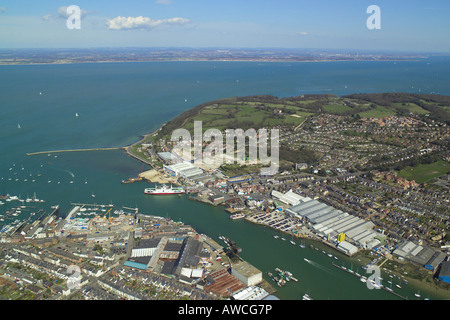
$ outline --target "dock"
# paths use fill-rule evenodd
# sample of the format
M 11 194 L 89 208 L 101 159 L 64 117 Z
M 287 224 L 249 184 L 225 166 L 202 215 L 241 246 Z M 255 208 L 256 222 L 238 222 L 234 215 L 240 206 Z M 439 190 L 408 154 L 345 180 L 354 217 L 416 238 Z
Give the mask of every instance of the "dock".
M 40 152 L 28 153 L 25 155 L 30 156 L 45 154 L 65 153 L 68 152 L 80 152 L 99 151 L 104 151 L 117 150 L 121 150 L 124 148 L 118 147 L 116 148 L 101 148 L 81 149 L 75 149 L 63 150 L 43 151 Z
M 344 271 L 357 277 L 357 278 L 361 278 L 362 276 L 354 272 L 349 271 L 348 269 L 338 265 L 333 262 L 332 261 L 332 265 Z M 381 289 L 385 290 L 385 291 L 390 293 L 402 299 L 407 300 L 408 300 L 408 298 L 401 295 L 397 293 L 392 290 L 387 289 L 385 286 L 381 286 Z

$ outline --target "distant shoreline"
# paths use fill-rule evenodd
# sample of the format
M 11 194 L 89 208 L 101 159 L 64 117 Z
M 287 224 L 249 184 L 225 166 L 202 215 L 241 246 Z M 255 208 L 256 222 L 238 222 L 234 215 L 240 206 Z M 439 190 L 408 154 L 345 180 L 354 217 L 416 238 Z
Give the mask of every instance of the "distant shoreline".
M 183 59 L 161 60 L 132 61 L 119 60 L 117 61 L 84 61 L 62 62 L 50 62 L 46 63 L 32 62 L 25 62 L 21 63 L 13 62 L 10 63 L 0 62 L 0 66 L 24 66 L 47 65 L 65 65 L 88 64 L 95 64 L 118 63 L 136 63 L 179 62 L 218 62 L 216 63 L 225 62 L 247 62 L 270 63 L 308 63 L 331 62 L 410 62 L 419 61 L 421 60 L 416 58 L 406 59 L 399 59 L 347 59 L 337 60 L 333 59 L 313 60 L 281 60 L 272 59 L 274 60 L 254 59 Z

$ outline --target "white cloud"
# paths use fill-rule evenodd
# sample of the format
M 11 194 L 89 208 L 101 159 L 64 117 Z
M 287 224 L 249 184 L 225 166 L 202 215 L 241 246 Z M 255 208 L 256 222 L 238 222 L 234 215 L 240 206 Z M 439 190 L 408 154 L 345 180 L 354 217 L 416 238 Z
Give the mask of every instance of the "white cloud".
M 68 19 L 73 13 L 74 12 L 69 12 L 68 14 L 67 10 L 68 6 L 62 6 L 57 9 L 57 14 L 55 15 L 49 13 L 41 17 L 43 21 L 48 21 L 51 19 Z M 84 9 L 80 9 L 81 18 L 84 18 L 88 13 L 92 13 L 93 12 L 89 12 Z M 1 11 L 1 7 L 0 9 Z
M 308 32 L 306 32 L 302 31 L 302 32 L 297 33 L 302 36 L 304 36 L 308 35 Z
M 59 7 L 57 11 L 59 17 L 65 19 L 69 18 L 70 17 L 72 13 L 68 13 L 67 10 L 68 6 L 62 6 L 64 7 Z M 81 17 L 84 17 L 87 13 L 87 11 L 83 9 L 80 9 Z
M 0 7 L 0 13 L 3 13 L 7 11 L 7 8 L 5 7 Z
M 189 19 L 176 17 L 168 19 L 149 19 L 151 18 L 141 16 L 137 17 L 125 17 L 119 16 L 112 19 L 108 19 L 107 23 L 108 29 L 114 30 L 135 29 L 151 29 L 155 28 L 159 26 L 170 25 L 183 25 L 189 23 L 190 21 Z
M 42 16 L 42 18 L 44 21 L 48 21 L 52 16 L 51 14 L 47 14 L 47 15 Z

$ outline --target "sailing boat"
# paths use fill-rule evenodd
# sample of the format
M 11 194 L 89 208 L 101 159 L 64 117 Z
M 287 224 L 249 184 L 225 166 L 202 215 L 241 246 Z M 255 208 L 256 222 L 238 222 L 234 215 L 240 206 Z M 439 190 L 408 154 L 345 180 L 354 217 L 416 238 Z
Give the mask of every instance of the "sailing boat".
M 292 245 L 296 245 L 296 244 L 293 240 L 293 235 L 291 235 L 291 239 L 290 242 Z
M 77 114 L 76 112 L 75 117 L 79 117 L 78 112 Z
M 19 123 L 18 125 L 18 129 L 21 129 L 21 127 Z

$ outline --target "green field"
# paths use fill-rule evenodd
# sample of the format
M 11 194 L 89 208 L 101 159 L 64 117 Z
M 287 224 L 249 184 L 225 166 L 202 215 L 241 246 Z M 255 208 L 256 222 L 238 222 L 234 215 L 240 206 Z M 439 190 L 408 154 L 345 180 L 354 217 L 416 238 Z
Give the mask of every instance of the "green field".
M 393 102 L 392 107 L 404 109 L 409 111 L 415 114 L 427 114 L 431 112 L 424 109 L 416 104 L 412 103 L 394 103 Z
M 344 105 L 326 105 L 323 107 L 326 112 L 335 113 L 341 113 L 343 112 L 352 110 L 353 109 L 348 106 Z
M 305 112 L 293 106 L 277 104 L 266 104 L 267 110 L 259 109 L 255 107 L 256 103 L 249 102 L 235 105 L 229 104 L 221 104 L 215 107 L 208 107 L 203 109 L 196 115 L 192 117 L 182 127 L 188 130 L 192 130 L 194 126 L 194 121 L 202 121 L 202 125 L 203 131 L 212 128 L 220 130 L 239 128 L 245 129 L 252 128 L 265 128 L 272 127 L 276 125 L 289 125 L 296 126 L 302 123 L 310 113 Z M 273 111 L 278 108 L 287 110 L 290 112 L 296 112 L 293 114 L 284 113 L 277 117 Z
M 448 173 L 450 172 L 450 163 L 445 161 L 439 161 L 429 164 L 424 164 L 413 167 L 409 167 L 405 168 L 398 172 L 398 175 L 409 180 L 413 180 L 418 183 L 422 183 L 427 182 L 433 179 Z
M 369 111 L 359 113 L 359 115 L 363 118 L 371 118 L 369 117 L 376 118 L 382 118 L 394 115 L 396 115 L 396 111 L 394 109 L 390 109 L 382 106 L 377 106 L 376 108 Z

